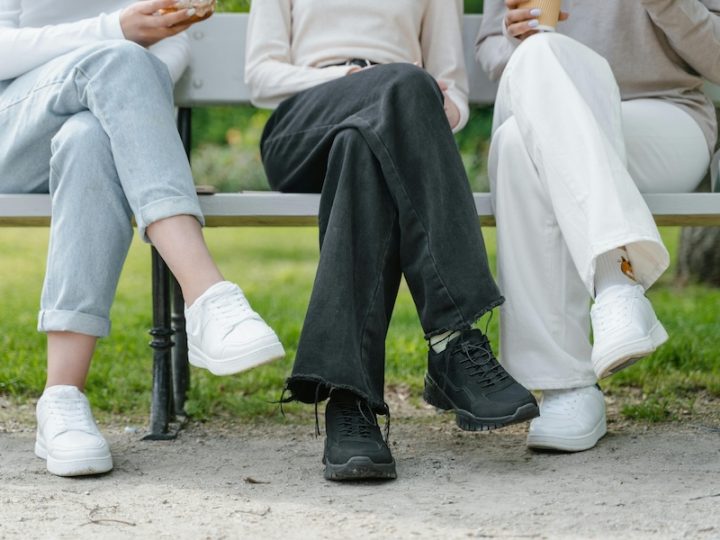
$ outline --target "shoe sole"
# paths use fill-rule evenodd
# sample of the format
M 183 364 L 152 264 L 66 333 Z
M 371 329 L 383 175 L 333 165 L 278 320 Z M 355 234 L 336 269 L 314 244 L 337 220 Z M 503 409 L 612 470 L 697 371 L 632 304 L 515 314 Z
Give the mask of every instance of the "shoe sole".
M 534 403 L 527 403 L 517 408 L 512 414 L 500 417 L 478 417 L 467 411 L 456 407 L 451 400 L 427 374 L 425 378 L 424 400 L 429 404 L 441 410 L 453 410 L 456 415 L 456 422 L 459 428 L 465 431 L 487 431 L 530 420 L 539 416 L 539 407 Z
M 46 449 L 41 441 L 36 440 L 34 452 L 37 457 L 46 461 L 47 470 L 51 473 L 58 476 L 67 477 L 93 475 L 107 473 L 113 469 L 113 463 L 111 454 L 109 453 L 105 456 L 67 460 L 59 460 L 48 455 Z
M 273 335 L 256 340 L 248 350 L 237 356 L 221 360 L 210 357 L 202 352 L 198 347 L 188 343 L 188 360 L 191 365 L 206 369 L 215 375 L 229 375 L 248 370 L 284 357 L 285 351 L 277 336 Z
M 647 336 L 629 343 L 625 343 L 618 346 L 606 353 L 600 358 L 592 360 L 594 370 L 598 378 L 602 379 L 612 375 L 630 366 L 642 358 L 652 353 L 668 339 L 668 335 L 662 324 L 658 321 L 649 332 Z
M 599 440 L 606 435 L 607 432 L 605 416 L 589 433 L 584 435 L 575 437 L 571 437 L 547 434 L 543 435 L 529 433 L 527 439 L 527 446 L 532 449 L 543 450 L 551 450 L 567 452 L 578 452 L 588 450 L 596 446 Z
M 368 457 L 362 456 L 357 456 L 349 459 L 346 463 L 338 464 L 329 463 L 324 458 L 325 468 L 324 475 L 325 479 L 333 481 L 346 481 L 359 480 L 382 479 L 389 480 L 397 478 L 395 461 L 386 464 L 380 463 L 376 463 Z

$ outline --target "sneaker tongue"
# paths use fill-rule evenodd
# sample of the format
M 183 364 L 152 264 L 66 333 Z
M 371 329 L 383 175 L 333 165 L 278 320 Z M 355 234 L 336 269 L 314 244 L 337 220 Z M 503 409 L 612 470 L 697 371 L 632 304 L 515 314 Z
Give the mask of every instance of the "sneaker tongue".
M 466 330 L 461 333 L 461 341 L 473 340 L 474 341 L 485 341 L 486 337 L 481 330 L 476 328 Z

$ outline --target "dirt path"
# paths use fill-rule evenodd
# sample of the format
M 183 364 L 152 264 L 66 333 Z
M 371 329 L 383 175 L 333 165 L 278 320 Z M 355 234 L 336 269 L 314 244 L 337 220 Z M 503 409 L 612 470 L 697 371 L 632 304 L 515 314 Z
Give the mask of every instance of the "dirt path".
M 720 538 L 720 425 L 716 420 L 645 426 L 636 424 L 615 426 L 595 451 L 571 455 L 531 452 L 524 447 L 524 427 L 483 434 L 465 434 L 454 427 L 450 418 L 427 411 L 393 421 L 392 438 L 400 479 L 387 483 L 336 484 L 323 481 L 320 460 L 322 439 L 313 437 L 313 425 L 272 425 L 260 427 L 191 425 L 172 442 L 143 442 L 120 427 L 104 428 L 112 446 L 116 470 L 102 478 L 64 479 L 47 474 L 42 461 L 32 457 L 33 429 L 28 423 L 0 422 L 0 538 L 281 538 L 286 539 L 457 538 Z

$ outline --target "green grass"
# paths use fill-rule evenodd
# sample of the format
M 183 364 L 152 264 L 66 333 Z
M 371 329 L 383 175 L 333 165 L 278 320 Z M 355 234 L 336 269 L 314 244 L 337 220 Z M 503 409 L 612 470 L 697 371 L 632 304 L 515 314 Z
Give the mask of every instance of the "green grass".
M 270 228 L 207 229 L 208 242 L 227 278 L 240 282 L 257 310 L 275 327 L 289 352 L 285 360 L 235 376 L 219 378 L 200 370 L 192 369 L 192 387 L 187 409 L 196 419 L 238 417 L 245 421 L 264 421 L 269 418 L 280 418 L 276 401 L 291 366 L 317 263 L 317 231 L 313 228 L 272 229 Z M 693 408 L 698 391 L 720 397 L 720 360 L 718 351 L 720 291 L 696 286 L 679 289 L 672 286 L 672 269 L 649 294 L 672 339 L 651 357 L 604 383 L 604 387 L 624 400 L 630 394 L 644 396 L 620 404 L 626 417 L 652 421 L 669 419 Z M 96 410 L 142 421 L 148 412 L 151 380 L 151 359 L 147 330 L 151 325 L 149 267 L 149 249 L 136 239 L 126 263 L 112 314 L 113 328 L 111 336 L 100 341 L 86 390 Z M 45 358 L 45 338 L 35 330 L 48 236 L 48 229 L 0 229 L 0 299 L 0 352 L 0 394 L 22 403 L 39 395 L 44 382 Z M 407 290 L 401 289 L 387 345 L 387 384 L 407 386 L 414 397 L 420 396 L 426 351 L 414 306 Z M 676 251 L 677 229 L 667 229 L 662 232 L 672 252 Z M 493 265 L 495 249 L 495 229 L 484 231 Z M 489 333 L 497 344 L 497 316 L 490 322 Z M 289 406 L 290 415 L 308 409 Z

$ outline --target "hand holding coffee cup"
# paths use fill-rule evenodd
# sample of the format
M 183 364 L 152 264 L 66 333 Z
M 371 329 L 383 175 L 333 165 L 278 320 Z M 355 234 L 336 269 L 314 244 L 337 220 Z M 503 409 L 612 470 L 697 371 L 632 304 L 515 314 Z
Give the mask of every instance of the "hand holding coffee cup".
M 509 35 L 522 40 L 540 31 L 554 31 L 558 21 L 567 20 L 569 13 L 561 11 L 561 0 L 504 0 L 508 9 L 505 19 L 505 24 Z

